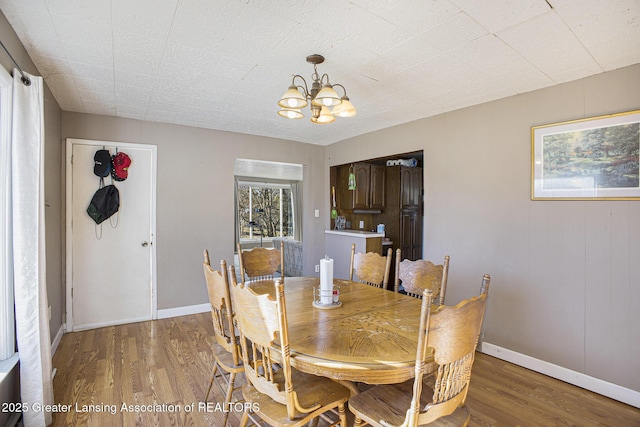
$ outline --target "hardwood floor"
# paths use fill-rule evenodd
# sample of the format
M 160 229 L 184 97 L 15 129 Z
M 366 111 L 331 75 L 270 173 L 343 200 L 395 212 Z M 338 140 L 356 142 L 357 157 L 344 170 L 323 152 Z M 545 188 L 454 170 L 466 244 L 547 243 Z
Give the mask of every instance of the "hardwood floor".
M 470 426 L 578 426 L 582 427 L 595 426 L 627 427 L 640 426 L 640 409 L 619 402 L 586 390 L 487 355 L 477 353 L 472 371 L 471 384 L 467 400 L 467 404 L 471 410 L 472 418 Z
M 214 387 L 208 406 L 202 403 L 209 383 L 212 360 L 211 350 L 213 330 L 209 313 L 194 315 L 65 334 L 53 359 L 53 364 L 57 371 L 54 381 L 54 393 L 59 412 L 55 414 L 53 426 L 221 426 L 224 408 L 215 404 L 223 401 L 222 394 Z M 476 355 L 467 402 L 472 414 L 471 426 L 609 426 L 613 427 L 640 426 L 640 410 L 596 394 L 483 354 Z M 241 413 L 231 409 L 229 424 L 237 427 Z

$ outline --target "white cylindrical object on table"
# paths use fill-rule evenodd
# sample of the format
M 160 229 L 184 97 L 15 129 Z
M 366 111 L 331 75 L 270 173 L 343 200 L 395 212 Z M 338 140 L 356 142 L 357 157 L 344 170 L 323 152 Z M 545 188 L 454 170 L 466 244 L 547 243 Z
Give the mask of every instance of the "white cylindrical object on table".
M 320 260 L 320 286 L 321 304 L 332 304 L 333 300 L 333 260 L 327 257 Z

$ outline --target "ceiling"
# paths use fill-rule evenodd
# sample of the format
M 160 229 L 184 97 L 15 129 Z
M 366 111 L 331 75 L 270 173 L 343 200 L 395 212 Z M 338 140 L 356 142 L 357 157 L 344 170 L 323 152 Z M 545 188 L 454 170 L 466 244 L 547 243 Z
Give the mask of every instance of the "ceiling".
M 177 124 L 279 138 L 325 145 L 402 123 L 640 63 L 640 0 L 281 0 L 0 0 L 0 6 L 63 110 Z M 332 83 L 341 83 L 358 112 L 355 118 L 339 118 L 330 125 L 311 124 L 308 106 L 303 120 L 288 120 L 277 115 L 277 101 L 289 86 L 292 74 L 299 74 L 309 81 L 314 68 L 304 58 L 317 52 L 327 59 L 317 67 L 320 74 L 327 73 Z

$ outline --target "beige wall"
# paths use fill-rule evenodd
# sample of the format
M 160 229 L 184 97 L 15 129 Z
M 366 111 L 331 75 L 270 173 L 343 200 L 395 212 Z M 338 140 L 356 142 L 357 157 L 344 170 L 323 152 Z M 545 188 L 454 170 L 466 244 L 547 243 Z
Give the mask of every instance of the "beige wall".
M 64 112 L 62 116 L 62 138 L 76 138 L 136 143 L 155 144 L 158 148 L 157 213 L 157 267 L 158 309 L 178 308 L 208 302 L 202 270 L 202 251 L 207 248 L 214 264 L 223 259 L 232 264 L 234 251 L 234 184 L 233 167 L 234 159 L 240 158 L 304 164 L 303 208 L 304 272 L 313 276 L 313 260 L 318 260 L 324 255 L 324 239 L 325 215 L 315 219 L 313 209 L 323 207 L 314 202 L 322 199 L 323 183 L 328 181 L 324 158 L 324 147 L 287 141 L 233 133 L 101 116 Z M 131 175 L 135 175 L 135 166 L 132 166 Z
M 640 64 L 630 67 L 545 89 L 460 110 L 336 143 L 327 148 L 328 167 L 353 161 L 422 149 L 424 153 L 425 205 L 424 258 L 439 260 L 446 254 L 451 256 L 447 303 L 452 304 L 478 291 L 482 274 L 489 273 L 493 276 L 484 330 L 487 342 L 635 390 L 640 391 L 640 244 L 640 201 L 530 201 L 531 126 L 632 110 L 640 108 Z

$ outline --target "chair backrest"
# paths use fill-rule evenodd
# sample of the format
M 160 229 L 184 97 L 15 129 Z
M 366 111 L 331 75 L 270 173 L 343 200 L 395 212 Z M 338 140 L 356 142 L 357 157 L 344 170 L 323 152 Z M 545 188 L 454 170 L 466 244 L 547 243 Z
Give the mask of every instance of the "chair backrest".
M 433 301 L 438 305 L 443 305 L 445 296 L 450 257 L 445 255 L 443 264 L 437 265 L 428 260 L 417 260 L 413 261 L 406 259 L 401 262 L 401 250 L 397 248 L 396 255 L 396 263 L 394 285 L 395 292 L 399 291 L 400 282 L 407 294 L 414 297 L 421 298 L 425 289 L 431 289 L 433 296 Z
M 240 243 L 237 244 L 240 272 L 243 282 L 257 280 L 270 279 L 274 279 L 279 269 L 283 278 L 285 273 L 284 268 L 284 244 L 281 240 L 280 245 L 280 249 L 272 248 L 257 247 L 252 249 L 242 250 Z
M 490 276 L 486 274 L 483 277 L 480 295 L 467 299 L 454 306 L 440 306 L 432 310 L 433 293 L 429 290 L 424 290 L 420 323 L 420 332 L 417 349 L 412 401 L 406 416 L 405 426 L 414 426 L 427 424 L 439 418 L 450 414 L 465 403 L 469 385 L 472 365 L 486 307 L 490 280 Z M 422 379 L 427 356 L 432 355 L 438 368 L 435 379 L 432 401 L 424 407 L 419 406 L 423 384 Z
M 297 413 L 307 413 L 317 409 L 319 405 L 309 408 L 303 408 L 298 401 L 292 382 L 287 316 L 283 281 L 277 278 L 274 282 L 275 293 L 261 294 L 257 294 L 248 286 L 243 283 L 238 284 L 233 283 L 231 287 L 234 301 L 238 307 L 242 307 L 236 315 L 242 350 L 242 360 L 244 365 L 246 378 L 259 392 L 267 395 L 280 404 L 286 405 L 289 418 L 294 419 Z M 279 350 L 275 350 L 274 346 L 279 346 Z M 275 352 L 279 357 L 273 357 Z
M 386 288 L 388 283 L 392 258 L 392 248 L 388 249 L 386 257 L 373 252 L 361 253 L 355 253 L 355 244 L 352 244 L 351 255 L 349 280 L 354 280 L 354 272 L 360 282 L 381 288 Z
M 223 259 L 220 262 L 220 272 L 211 268 L 209 254 L 205 248 L 203 265 L 205 278 L 210 304 L 216 342 L 232 355 L 234 364 L 239 366 L 240 358 L 240 352 L 234 329 L 234 314 L 232 306 L 226 263 Z

